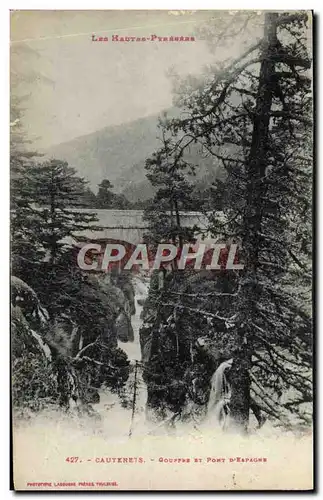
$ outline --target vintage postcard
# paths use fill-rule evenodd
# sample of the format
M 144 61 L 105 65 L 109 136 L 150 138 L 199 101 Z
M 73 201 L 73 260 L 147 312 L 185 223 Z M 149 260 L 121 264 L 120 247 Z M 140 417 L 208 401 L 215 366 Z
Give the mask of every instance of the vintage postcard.
M 18 491 L 247 490 L 313 490 L 313 384 L 312 265 L 313 102 L 312 11 L 193 10 L 13 10 L 11 14 L 11 115 L 10 119 L 11 225 L 11 363 L 13 488 Z

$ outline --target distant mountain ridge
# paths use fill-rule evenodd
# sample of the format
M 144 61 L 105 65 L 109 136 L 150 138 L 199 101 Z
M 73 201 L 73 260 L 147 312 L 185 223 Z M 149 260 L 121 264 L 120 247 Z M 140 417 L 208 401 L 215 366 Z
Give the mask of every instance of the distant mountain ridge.
M 152 196 L 154 190 L 145 176 L 145 161 L 161 144 L 158 135 L 157 125 L 160 114 L 142 118 L 122 125 L 106 127 L 93 133 L 51 147 L 44 152 L 47 156 L 67 161 L 71 167 L 75 168 L 78 174 L 88 180 L 92 190 L 96 192 L 98 184 L 104 179 L 109 179 L 114 186 L 114 192 L 122 193 L 132 202 L 146 199 Z M 210 158 L 202 158 L 197 147 L 193 147 L 188 155 L 189 161 L 198 165 L 197 174 L 199 182 L 209 184 L 218 175 L 219 165 Z M 176 116 L 180 112 L 175 108 L 166 111 L 169 116 Z

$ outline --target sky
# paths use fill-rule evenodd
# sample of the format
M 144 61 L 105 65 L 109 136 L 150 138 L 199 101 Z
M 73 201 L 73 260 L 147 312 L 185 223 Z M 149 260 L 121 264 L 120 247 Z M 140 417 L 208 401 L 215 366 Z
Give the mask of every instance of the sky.
M 174 68 L 181 78 L 188 74 L 197 74 L 217 59 L 226 59 L 236 56 L 249 44 L 262 34 L 261 11 L 214 11 L 200 10 L 196 11 L 138 10 L 56 10 L 40 11 L 17 10 L 11 12 L 11 94 L 23 96 L 23 125 L 32 148 L 40 150 L 96 131 L 108 126 L 118 125 L 157 113 L 172 106 L 172 82 L 168 75 L 169 69 Z M 232 26 L 241 13 L 255 16 L 255 21 L 249 23 L 247 33 L 231 39 L 224 46 L 220 43 L 222 30 L 232 18 Z M 111 42 L 112 35 L 144 37 L 159 36 L 195 36 L 195 42 Z M 202 26 L 212 26 L 213 48 L 212 53 L 198 30 Z M 93 35 L 109 37 L 109 42 L 92 42 Z
M 196 36 L 198 26 L 213 15 L 210 11 L 15 11 L 11 15 L 11 72 L 14 76 L 11 81 L 11 94 L 24 95 L 24 126 L 33 146 L 41 149 L 85 135 L 111 125 L 117 125 L 160 112 L 172 105 L 172 83 L 166 72 L 173 66 L 180 75 L 200 72 L 205 64 L 209 64 L 213 58 L 204 41 L 196 37 L 196 42 L 111 42 L 111 35 L 149 37 L 153 34 L 160 36 Z M 108 42 L 92 42 L 92 34 L 110 37 Z

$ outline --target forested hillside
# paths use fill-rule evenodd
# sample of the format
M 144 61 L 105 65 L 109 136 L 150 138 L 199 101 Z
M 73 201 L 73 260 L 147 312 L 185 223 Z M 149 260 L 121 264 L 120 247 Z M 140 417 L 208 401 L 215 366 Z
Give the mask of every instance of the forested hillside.
M 118 126 L 109 127 L 84 137 L 81 137 L 67 143 L 57 145 L 43 152 L 46 156 L 63 159 L 89 182 L 89 188 L 96 193 L 97 187 L 103 179 L 108 179 L 113 184 L 115 193 L 123 193 L 129 202 L 133 203 L 146 200 L 153 195 L 154 190 L 146 178 L 144 167 L 146 159 L 154 149 L 158 148 L 161 138 L 157 128 L 159 116 L 155 115 Z M 187 159 L 198 165 L 197 172 L 198 188 L 205 189 L 221 174 L 221 166 L 218 160 L 202 155 L 199 147 L 193 146 L 192 150 L 187 152 Z M 175 107 L 166 111 L 170 117 L 178 115 L 178 111 Z

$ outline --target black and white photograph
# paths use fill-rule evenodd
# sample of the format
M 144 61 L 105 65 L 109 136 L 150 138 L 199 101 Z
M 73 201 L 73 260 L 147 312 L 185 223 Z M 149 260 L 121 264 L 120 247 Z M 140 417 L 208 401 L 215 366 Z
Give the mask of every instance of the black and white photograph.
M 11 413 L 13 489 L 21 491 L 313 491 L 313 208 L 314 204 L 313 91 L 313 11 L 307 10 L 163 10 L 11 10 L 10 15 L 10 193 Z

